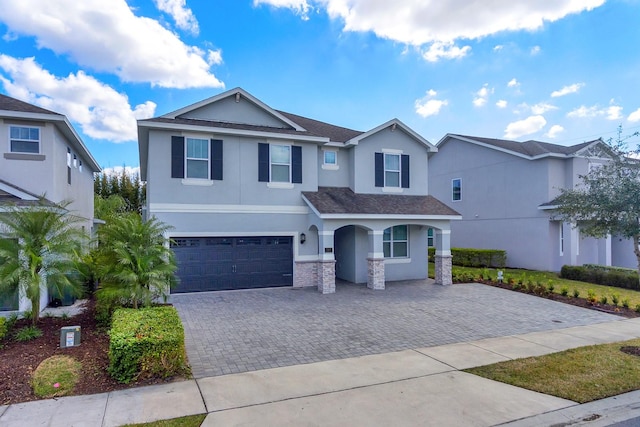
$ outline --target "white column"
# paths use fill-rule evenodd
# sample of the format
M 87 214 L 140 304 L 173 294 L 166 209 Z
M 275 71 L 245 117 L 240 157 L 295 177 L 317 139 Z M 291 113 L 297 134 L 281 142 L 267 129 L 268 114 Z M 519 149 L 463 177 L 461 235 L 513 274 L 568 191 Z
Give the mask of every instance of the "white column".
M 446 230 L 434 229 L 436 250 L 435 257 L 435 284 L 442 285 L 448 285 L 452 284 L 452 260 L 450 242 L 450 230 Z
M 318 291 L 322 293 L 322 294 L 335 293 L 335 266 L 334 243 L 334 230 L 323 230 L 318 232 L 319 257 L 317 273 L 318 279 Z

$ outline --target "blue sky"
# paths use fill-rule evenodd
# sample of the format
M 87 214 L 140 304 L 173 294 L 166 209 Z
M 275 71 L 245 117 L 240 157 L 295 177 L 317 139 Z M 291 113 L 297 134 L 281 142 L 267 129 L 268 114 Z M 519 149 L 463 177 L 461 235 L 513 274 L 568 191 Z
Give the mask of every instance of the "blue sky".
M 4 3 L 0 11 L 0 92 L 66 114 L 102 167 L 138 166 L 136 119 L 158 116 L 240 85 L 273 108 L 364 131 L 396 117 L 434 143 L 449 132 L 523 141 L 533 139 L 569 145 L 592 139 L 614 137 L 619 124 L 627 135 L 640 129 L 640 0 L 484 0 L 393 0 L 108 0 L 22 0 Z

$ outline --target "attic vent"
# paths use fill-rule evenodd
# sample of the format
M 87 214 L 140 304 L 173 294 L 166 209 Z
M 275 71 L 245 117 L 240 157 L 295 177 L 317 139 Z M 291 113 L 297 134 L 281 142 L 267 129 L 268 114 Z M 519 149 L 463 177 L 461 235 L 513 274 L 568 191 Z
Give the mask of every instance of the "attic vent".
M 240 100 L 241 95 L 239 92 L 235 94 L 235 101 L 237 104 Z

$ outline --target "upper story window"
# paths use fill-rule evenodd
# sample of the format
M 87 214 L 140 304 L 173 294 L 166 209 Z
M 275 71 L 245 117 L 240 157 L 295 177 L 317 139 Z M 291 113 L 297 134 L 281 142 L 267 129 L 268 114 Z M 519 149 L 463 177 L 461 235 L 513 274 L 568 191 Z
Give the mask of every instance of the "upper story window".
M 278 182 L 291 183 L 291 146 L 279 145 L 270 144 L 270 182 Z
M 387 150 L 389 152 L 375 153 L 375 187 L 382 187 L 391 190 L 401 191 L 402 188 L 409 188 L 409 155 L 401 154 L 401 152 L 390 152 L 397 150 Z
M 462 194 L 461 179 L 457 178 L 452 180 L 452 200 L 455 201 L 460 201 L 461 199 Z
M 409 256 L 408 243 L 408 225 L 400 225 L 385 229 L 383 233 L 383 250 L 385 258 L 406 258 Z
M 287 188 L 292 188 L 294 183 L 302 183 L 302 146 L 260 143 L 258 145 L 258 181 L 276 184 L 272 187 Z
M 209 140 L 205 139 L 194 138 L 186 137 L 186 154 L 185 158 L 186 166 L 186 178 L 209 179 Z
M 10 151 L 14 153 L 23 153 L 38 154 L 40 151 L 40 128 L 34 127 L 10 126 Z

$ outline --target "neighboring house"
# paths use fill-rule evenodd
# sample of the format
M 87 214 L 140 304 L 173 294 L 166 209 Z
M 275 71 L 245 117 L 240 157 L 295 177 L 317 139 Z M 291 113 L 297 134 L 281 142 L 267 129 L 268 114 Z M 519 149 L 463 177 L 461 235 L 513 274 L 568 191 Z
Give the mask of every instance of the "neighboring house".
M 174 292 L 185 292 L 278 286 L 317 286 L 322 293 L 335 292 L 335 278 L 366 284 L 373 289 L 384 289 L 385 281 L 427 278 L 428 229 L 434 230 L 437 253 L 437 283 L 451 283 L 449 239 L 450 220 L 460 218 L 457 213 L 428 194 L 427 156 L 437 149 L 396 118 L 367 132 L 360 132 L 272 109 L 242 89 L 237 88 L 156 118 L 138 121 L 141 176 L 147 183 L 147 216 L 154 216 L 173 227 L 169 236 L 178 261 L 180 283 Z
M 515 142 L 517 141 L 448 134 L 437 143 L 438 151 L 429 161 L 429 183 L 432 194 L 447 203 L 462 214 L 462 220 L 452 224 L 452 247 L 486 248 L 507 250 L 507 266 L 540 270 L 559 271 L 563 265 L 579 265 L 590 263 L 634 268 L 636 264 L 631 240 L 614 237 L 599 239 L 581 236 L 579 227 L 553 219 L 554 199 L 559 196 L 561 188 L 572 188 L 581 183 L 580 175 L 585 175 L 590 169 L 610 159 L 608 147 L 599 139 L 567 147 L 538 141 Z
M 85 220 L 81 225 L 89 233 L 93 224 L 93 174 L 101 169 L 65 116 L 7 96 L 0 94 L 0 184 L 0 212 L 4 204 L 10 203 L 22 206 L 37 203 L 38 197 L 44 196 L 46 200 L 56 203 L 66 200 L 73 200 L 68 209 Z M 0 311 L 6 310 L 27 309 L 28 301 L 17 301 L 17 295 L 8 299 L 0 301 Z M 43 291 L 41 305 L 43 309 L 48 303 L 48 293 Z

